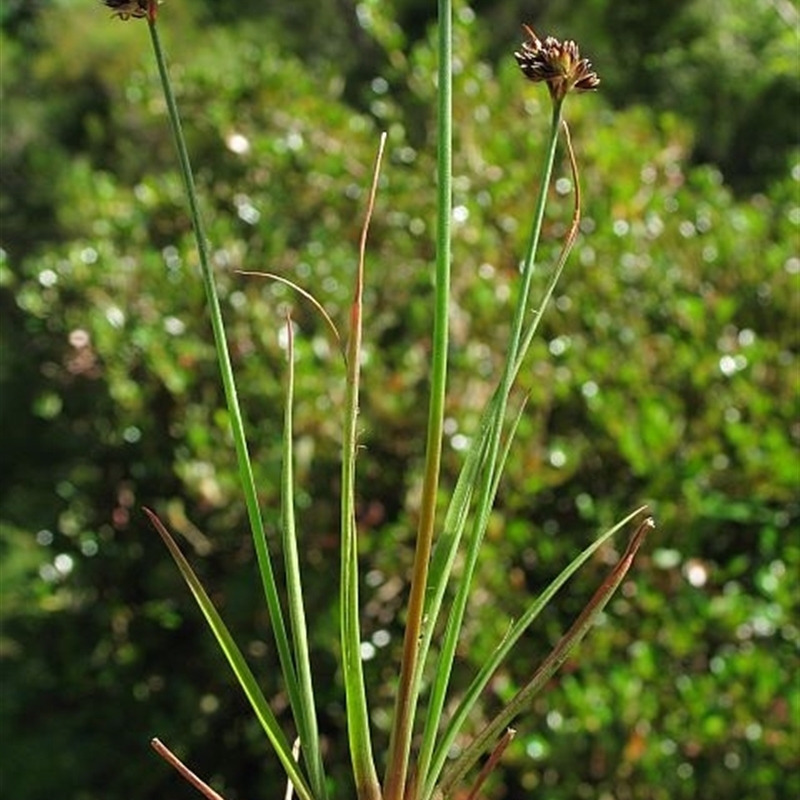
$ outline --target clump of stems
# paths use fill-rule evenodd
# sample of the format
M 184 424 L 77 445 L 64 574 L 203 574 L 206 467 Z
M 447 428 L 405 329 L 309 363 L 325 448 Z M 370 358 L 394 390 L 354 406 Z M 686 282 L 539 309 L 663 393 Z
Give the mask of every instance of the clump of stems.
M 311 294 L 282 276 L 261 274 L 288 284 L 314 303 L 342 345 L 347 389 L 343 412 L 341 487 L 340 635 L 351 763 L 358 800 L 443 800 L 454 795 L 483 755 L 489 755 L 466 796 L 474 799 L 515 736 L 511 724 L 580 642 L 623 579 L 653 520 L 641 520 L 622 556 L 577 619 L 508 704 L 468 741 L 457 759 L 448 763 L 448 754 L 492 676 L 532 622 L 568 580 L 610 537 L 644 512 L 642 507 L 596 538 L 540 594 L 513 625 L 446 719 L 445 706 L 450 696 L 450 677 L 484 536 L 501 477 L 525 404 L 513 402 L 517 376 L 558 282 L 578 232 L 581 203 L 577 162 L 562 109 L 568 93 L 595 90 L 600 81 L 574 42 L 543 38 L 524 25 L 527 38 L 515 56 L 526 79 L 547 84 L 552 106 L 541 176 L 519 278 L 506 357 L 499 381 L 487 405 L 446 508 L 437 509 L 448 365 L 452 198 L 452 0 L 438 0 L 437 225 L 430 392 L 421 506 L 391 735 L 382 780 L 374 757 L 367 691 L 362 667 L 358 593 L 359 571 L 355 509 L 358 438 L 357 427 L 368 228 L 374 205 L 386 136 L 380 138 L 362 233 L 346 336 L 340 336 L 334 323 Z M 282 674 L 297 735 L 292 747 L 235 641 L 170 533 L 153 511 L 146 511 L 185 579 L 287 774 L 287 795 L 307 800 L 327 800 L 331 788 L 322 759 L 298 552 L 299 539 L 294 512 L 293 439 L 294 344 L 291 320 L 287 319 L 288 367 L 284 408 L 281 534 L 288 612 L 288 623 L 268 548 L 218 295 L 182 128 L 157 27 L 158 6 L 155 0 L 104 0 L 118 18 L 147 20 L 184 182 L 251 531 Z M 536 258 L 559 140 L 565 144 L 575 190 L 572 220 L 542 297 L 532 311 L 531 296 Z M 219 800 L 219 796 L 156 738 L 152 746 L 206 797 Z M 429 694 L 421 698 L 422 677 L 434 636 L 440 637 Z M 443 626 L 438 624 L 449 585 L 456 589 Z M 458 552 L 464 553 L 463 567 L 456 578 L 452 570 Z

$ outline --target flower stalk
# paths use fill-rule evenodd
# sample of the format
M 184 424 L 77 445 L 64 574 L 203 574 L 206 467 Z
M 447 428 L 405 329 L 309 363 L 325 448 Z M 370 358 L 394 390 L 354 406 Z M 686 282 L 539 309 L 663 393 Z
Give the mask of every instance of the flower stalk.
M 437 220 L 433 342 L 425 465 L 420 513 L 399 679 L 384 787 L 385 800 L 401 800 L 406 790 L 413 726 L 421 681 L 420 656 L 424 611 L 436 516 L 436 501 L 439 485 L 448 360 L 452 202 L 452 0 L 439 0 L 438 13 Z

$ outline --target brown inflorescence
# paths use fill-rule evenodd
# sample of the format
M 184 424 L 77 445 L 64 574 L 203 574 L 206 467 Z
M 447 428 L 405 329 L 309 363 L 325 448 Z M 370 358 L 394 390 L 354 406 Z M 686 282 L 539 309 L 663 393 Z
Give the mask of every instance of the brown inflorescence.
M 104 4 L 113 11 L 113 16 L 119 17 L 120 19 L 125 20 L 132 18 L 142 18 L 147 17 L 150 3 L 149 0 L 103 0 Z
M 589 60 L 581 57 L 577 43 L 571 40 L 560 41 L 549 35 L 543 40 L 538 37 L 531 27 L 522 25 L 529 38 L 514 55 L 525 77 L 534 82 L 546 82 L 553 99 L 560 102 L 570 90 L 582 92 L 596 89 L 600 81 Z

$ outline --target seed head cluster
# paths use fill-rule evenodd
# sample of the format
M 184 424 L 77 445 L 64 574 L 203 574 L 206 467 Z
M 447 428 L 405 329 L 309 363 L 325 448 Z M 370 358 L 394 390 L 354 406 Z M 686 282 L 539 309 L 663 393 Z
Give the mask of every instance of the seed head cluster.
M 525 77 L 534 82 L 545 82 L 554 100 L 561 102 L 570 90 L 581 92 L 595 90 L 600 82 L 589 60 L 581 57 L 578 46 L 573 40 L 560 41 L 549 35 L 543 40 L 538 37 L 531 27 L 522 25 L 529 38 L 514 55 Z
M 104 4 L 113 11 L 113 15 L 123 20 L 134 18 L 143 18 L 147 16 L 149 4 L 147 0 L 103 0 Z

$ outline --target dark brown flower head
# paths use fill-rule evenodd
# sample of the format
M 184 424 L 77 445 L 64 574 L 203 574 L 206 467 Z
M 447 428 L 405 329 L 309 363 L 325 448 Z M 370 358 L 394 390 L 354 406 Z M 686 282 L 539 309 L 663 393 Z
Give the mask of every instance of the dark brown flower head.
M 589 60 L 581 57 L 577 44 L 573 40 L 560 41 L 549 35 L 542 41 L 528 25 L 522 25 L 529 38 L 514 55 L 525 77 L 534 82 L 546 82 L 554 100 L 561 101 L 570 90 L 581 91 L 590 91 L 596 89 L 600 81 Z
M 149 0 L 103 0 L 104 4 L 113 11 L 113 15 L 123 20 L 131 18 L 145 18 L 148 14 Z

